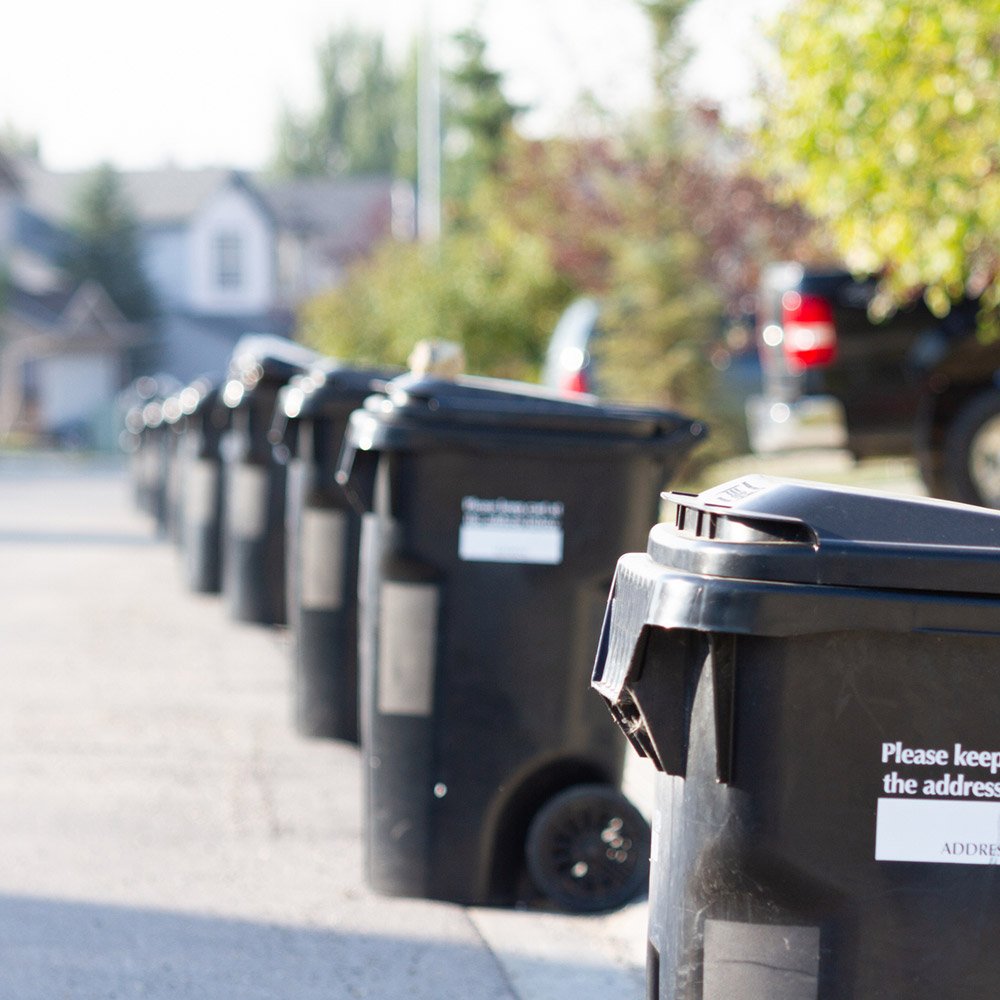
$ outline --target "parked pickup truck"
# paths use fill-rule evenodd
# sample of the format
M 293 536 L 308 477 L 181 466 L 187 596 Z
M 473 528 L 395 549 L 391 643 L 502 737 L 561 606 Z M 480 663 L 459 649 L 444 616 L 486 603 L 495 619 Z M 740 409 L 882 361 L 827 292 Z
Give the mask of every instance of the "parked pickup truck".
M 857 457 L 913 455 L 931 496 L 1000 508 L 1000 340 L 984 338 L 978 329 L 976 302 L 959 302 L 945 318 L 935 317 L 920 301 L 901 308 L 881 322 L 873 322 L 868 311 L 876 291 L 876 280 L 857 280 L 843 271 L 811 271 L 796 263 L 780 263 L 765 268 L 757 304 L 757 337 L 762 373 L 762 394 L 747 401 L 747 427 L 752 449 L 761 453 L 812 447 L 846 448 Z

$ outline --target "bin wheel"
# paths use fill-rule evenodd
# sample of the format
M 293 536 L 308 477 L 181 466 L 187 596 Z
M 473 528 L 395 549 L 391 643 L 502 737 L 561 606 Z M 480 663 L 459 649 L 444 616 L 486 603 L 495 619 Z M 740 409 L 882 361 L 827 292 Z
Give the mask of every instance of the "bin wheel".
M 526 863 L 529 874 L 537 889 L 554 904 L 570 912 L 593 913 L 615 909 L 628 903 L 648 887 L 651 832 L 645 818 L 622 793 L 609 785 L 587 784 L 572 787 L 556 795 L 541 808 L 530 824 L 526 840 Z

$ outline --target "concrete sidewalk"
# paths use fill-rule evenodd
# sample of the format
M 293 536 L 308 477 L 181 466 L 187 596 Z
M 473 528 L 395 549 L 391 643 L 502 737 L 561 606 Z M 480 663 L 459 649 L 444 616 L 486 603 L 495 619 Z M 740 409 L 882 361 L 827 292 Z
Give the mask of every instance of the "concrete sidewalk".
M 94 464 L 61 457 L 0 458 L 0 1000 L 44 1000 L 151 997 L 220 1000 L 399 998 L 502 1000 L 635 1000 L 644 994 L 645 903 L 601 917 L 574 917 L 378 897 L 365 887 L 361 872 L 362 810 L 358 751 L 342 743 L 301 739 L 292 731 L 289 654 L 284 632 L 230 622 L 218 598 L 190 595 L 181 585 L 177 556 L 133 507 L 120 463 Z M 629 789 L 641 800 L 652 785 L 652 766 L 634 760 Z

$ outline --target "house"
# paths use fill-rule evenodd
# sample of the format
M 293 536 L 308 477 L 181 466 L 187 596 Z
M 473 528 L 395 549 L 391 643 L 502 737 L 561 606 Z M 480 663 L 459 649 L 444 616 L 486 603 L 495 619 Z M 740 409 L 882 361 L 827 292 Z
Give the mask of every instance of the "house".
M 35 436 L 40 429 L 57 440 L 87 440 L 108 446 L 112 439 L 111 424 L 114 398 L 129 375 L 127 360 L 142 338 L 142 331 L 127 321 L 102 288 L 92 283 L 71 283 L 60 265 L 72 239 L 66 231 L 33 212 L 27 204 L 22 174 L 10 160 L 0 154 L 0 253 L 4 274 L 0 304 L 0 441 L 19 433 Z
M 279 296 L 283 304 L 293 309 L 305 300 L 324 290 L 336 287 L 342 282 L 350 265 L 370 252 L 376 244 L 390 237 L 403 241 L 413 240 L 416 232 L 414 191 L 410 184 L 376 176 L 343 179 L 303 178 L 280 181 L 261 181 L 261 190 L 274 218 L 278 233 L 277 255 Z
M 72 215 L 89 174 L 50 172 L 35 160 L 0 160 L 0 252 L 16 289 L 0 314 L 5 346 L 0 349 L 0 434 L 17 426 L 58 434 L 64 425 L 85 425 L 83 413 L 100 396 L 106 409 L 116 392 L 138 374 L 156 370 L 186 382 L 200 375 L 222 375 L 237 339 L 247 332 L 294 336 L 296 308 L 307 298 L 340 282 L 349 264 L 392 235 L 412 236 L 412 201 L 407 189 L 386 178 L 275 181 L 224 168 L 185 170 L 174 168 L 118 174 L 137 223 L 142 267 L 156 299 L 156 316 L 141 329 L 127 324 L 98 287 L 73 288 L 59 265 L 69 244 Z M 58 354 L 65 357 L 60 366 L 43 360 Z M 24 326 L 28 312 L 34 317 L 31 329 Z
M 34 437 L 40 434 L 62 443 L 89 443 L 106 447 L 114 443 L 114 400 L 130 374 L 127 360 L 132 349 L 138 346 L 141 337 L 135 325 L 127 322 L 101 287 L 87 282 L 72 290 L 56 290 L 49 294 L 35 294 L 12 283 L 8 285 L 3 322 L 4 341 L 0 355 L 0 440 L 18 432 Z
M 276 246 L 277 234 L 270 210 L 257 189 L 243 173 L 224 169 L 181 170 L 169 169 L 120 173 L 123 194 L 137 220 L 142 267 L 155 297 L 156 315 L 150 329 L 150 357 L 155 367 L 186 382 L 204 373 L 222 373 L 237 338 L 248 331 L 289 335 L 294 327 L 291 312 L 278 306 Z M 23 169 L 26 200 L 34 212 L 55 225 L 67 227 L 88 177 L 85 173 L 52 173 L 31 161 Z

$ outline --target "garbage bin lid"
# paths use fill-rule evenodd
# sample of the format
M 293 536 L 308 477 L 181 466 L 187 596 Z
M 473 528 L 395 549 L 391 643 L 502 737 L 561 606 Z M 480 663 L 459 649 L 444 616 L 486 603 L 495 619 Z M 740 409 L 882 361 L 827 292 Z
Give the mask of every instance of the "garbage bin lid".
M 529 383 L 469 376 L 452 379 L 406 375 L 387 383 L 384 396 L 370 398 L 365 405 L 366 426 L 362 435 L 368 447 L 412 447 L 459 440 L 485 444 L 503 438 L 547 435 L 649 444 L 661 441 L 673 448 L 687 448 L 707 432 L 703 425 L 676 412 L 606 403 L 585 395 L 571 398 Z
M 302 345 L 280 337 L 268 335 L 250 335 L 242 338 L 237 342 L 229 363 L 229 376 L 243 380 L 249 387 L 263 379 L 285 382 L 294 375 L 305 371 L 317 361 L 319 356 L 316 352 Z
M 161 410 L 163 423 L 173 426 L 177 424 L 185 414 L 183 410 L 179 392 L 166 397 L 161 404 Z
M 400 369 L 350 366 L 334 359 L 324 358 L 306 372 L 295 376 L 280 390 L 278 412 L 288 420 L 332 417 L 361 405 L 365 398 L 377 390 L 380 386 L 399 375 Z
M 183 418 L 191 416 L 217 400 L 219 389 L 218 383 L 204 376 L 197 379 L 163 399 L 161 406 L 163 423 L 176 426 Z
M 143 424 L 145 429 L 156 429 L 162 426 L 164 422 L 163 405 L 162 401 L 157 400 L 153 400 L 146 403 L 141 409 Z
M 674 506 L 674 520 L 656 525 L 649 536 L 648 553 L 657 563 L 700 575 L 748 580 L 972 594 L 1000 594 L 1000 511 L 944 501 L 751 474 L 695 495 L 676 492 L 663 494 Z
M 315 351 L 281 337 L 262 334 L 252 334 L 239 338 L 229 362 L 228 380 L 223 391 L 223 402 L 232 409 L 240 405 L 244 397 L 263 384 L 284 385 L 295 375 L 308 370 L 320 357 Z
M 219 381 L 208 376 L 203 376 L 196 379 L 180 391 L 178 395 L 178 402 L 183 416 L 192 416 L 198 414 L 215 405 L 218 401 L 221 388 Z

